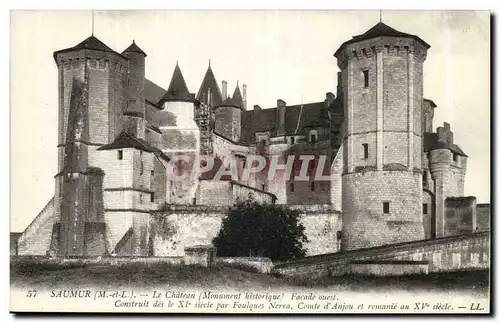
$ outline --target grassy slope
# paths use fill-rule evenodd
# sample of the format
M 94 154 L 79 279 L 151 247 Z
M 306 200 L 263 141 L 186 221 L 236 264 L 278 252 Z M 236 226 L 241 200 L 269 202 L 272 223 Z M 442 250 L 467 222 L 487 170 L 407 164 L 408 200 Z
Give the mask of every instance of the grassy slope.
M 424 276 L 386 277 L 330 277 L 312 281 L 300 281 L 274 277 L 262 274 L 249 272 L 240 269 L 223 266 L 217 266 L 213 268 L 206 268 L 194 266 L 180 266 L 164 264 L 128 264 L 119 266 L 99 265 L 78 266 L 19 263 L 11 263 L 11 285 L 18 287 L 38 286 L 48 288 L 89 287 L 108 288 L 113 287 L 176 288 L 176 290 L 198 289 L 225 290 L 229 289 L 245 291 L 254 291 L 297 288 L 310 290 L 335 288 L 336 290 L 365 291 L 369 289 L 386 290 L 410 290 L 425 292 L 451 290 L 482 294 L 488 293 L 489 277 L 488 271 L 482 271 L 433 274 Z

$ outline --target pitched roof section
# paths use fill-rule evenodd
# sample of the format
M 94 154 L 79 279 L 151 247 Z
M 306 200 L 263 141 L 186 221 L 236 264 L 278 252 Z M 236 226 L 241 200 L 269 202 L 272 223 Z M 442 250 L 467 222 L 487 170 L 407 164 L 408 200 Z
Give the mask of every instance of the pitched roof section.
M 180 101 L 193 102 L 195 99 L 194 94 L 190 93 L 188 89 L 180 68 L 178 64 L 176 64 L 170 84 L 166 93 L 159 102 L 160 105 L 165 102 Z
M 146 57 L 147 55 L 143 50 L 136 45 L 135 40 L 133 40 L 133 42 L 128 48 L 123 51 L 123 53 L 132 52 L 139 53 L 145 56 Z
M 238 82 L 232 97 L 228 97 L 218 106 L 225 107 L 236 107 L 242 109 L 243 109 L 243 102 L 241 93 L 239 87 Z
M 378 37 L 398 37 L 411 38 L 416 40 L 422 43 L 427 49 L 430 48 L 430 45 L 424 41 L 418 36 L 402 32 L 399 31 L 381 22 L 379 22 L 374 26 L 364 33 L 360 35 L 353 36 L 352 39 L 345 42 L 341 45 L 334 55 L 335 56 L 348 44 L 354 43 Z
M 145 100 L 157 106 L 159 102 L 166 93 L 167 91 L 153 82 L 145 78 L 144 89 Z
M 212 97 L 212 102 L 210 103 L 212 107 L 218 106 L 222 101 L 222 94 L 210 65 L 209 66 L 203 80 L 196 98 L 198 101 L 203 102 L 207 105 L 208 95 L 208 90 L 211 89 Z
M 425 134 L 424 132 L 424 152 L 427 152 L 438 149 L 447 149 L 459 155 L 467 157 L 467 156 L 458 145 L 451 143 L 451 144 L 444 141 L 438 139 L 438 135 L 439 134 L 435 133 L 426 132 Z
M 285 127 L 286 135 L 306 135 L 306 128 L 322 127 L 329 126 L 329 121 L 325 107 L 325 102 L 321 102 L 309 103 L 301 105 L 286 106 L 285 115 Z M 242 136 L 241 141 L 248 144 L 255 142 L 255 132 L 271 132 L 271 136 L 276 136 L 276 128 L 277 108 L 270 109 L 262 109 L 258 111 L 252 110 L 243 111 L 242 120 Z
M 91 35 L 91 36 L 75 46 L 57 51 L 55 51 L 53 55 L 55 59 L 59 53 L 75 51 L 87 49 L 92 50 L 107 52 L 115 53 L 119 55 L 121 55 L 120 54 L 116 52 L 109 47 L 93 35 Z
M 109 150 L 127 148 L 133 148 L 148 152 L 153 152 L 153 148 L 149 146 L 149 144 L 145 141 L 132 135 L 125 131 L 122 131 L 115 139 L 111 144 L 107 144 L 102 146 L 97 149 L 100 150 Z
M 150 144 L 144 140 L 136 137 L 125 131 L 123 131 L 114 139 L 113 143 L 104 145 L 98 148 L 97 150 L 110 150 L 128 148 L 134 148 L 142 151 L 154 153 L 157 156 L 167 161 L 171 159 L 160 150 L 154 147 L 150 146 Z

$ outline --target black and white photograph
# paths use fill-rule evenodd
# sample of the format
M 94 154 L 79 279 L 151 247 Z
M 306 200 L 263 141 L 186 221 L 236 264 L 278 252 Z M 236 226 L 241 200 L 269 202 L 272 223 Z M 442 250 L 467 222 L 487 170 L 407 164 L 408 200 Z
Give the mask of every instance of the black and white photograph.
M 10 15 L 10 312 L 41 312 L 267 314 L 487 314 L 491 313 L 490 205 L 491 11 L 482 10 L 355 10 L 11 10 Z

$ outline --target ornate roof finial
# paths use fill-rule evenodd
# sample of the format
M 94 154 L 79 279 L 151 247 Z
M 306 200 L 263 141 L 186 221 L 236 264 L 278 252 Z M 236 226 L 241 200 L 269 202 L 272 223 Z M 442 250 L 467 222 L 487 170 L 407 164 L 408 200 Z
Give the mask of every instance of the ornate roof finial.
M 380 23 L 382 23 L 382 10 L 380 10 Z
M 209 57 L 209 69 L 211 66 L 211 59 Z
M 239 87 L 239 80 L 237 80 L 237 84 L 236 87 Z
M 178 60 L 176 60 L 176 66 L 178 66 Z

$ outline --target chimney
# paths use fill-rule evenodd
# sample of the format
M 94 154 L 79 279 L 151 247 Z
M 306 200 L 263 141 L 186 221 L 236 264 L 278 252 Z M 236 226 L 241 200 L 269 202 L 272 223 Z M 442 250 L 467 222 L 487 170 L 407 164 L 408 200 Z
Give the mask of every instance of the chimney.
M 447 134 L 447 143 L 449 144 L 453 144 L 454 139 L 454 135 L 452 131 L 449 131 Z
M 227 97 L 227 81 L 223 80 L 222 83 L 222 100 L 225 100 Z
M 443 127 L 439 127 L 437 128 L 437 132 L 438 140 L 441 141 L 446 141 L 446 137 L 445 130 Z
M 276 120 L 277 124 L 276 123 L 277 132 L 277 136 L 283 136 L 286 134 L 285 127 L 285 119 L 286 107 L 286 103 L 283 99 L 278 99 L 277 102 L 277 116 Z
M 243 94 L 242 92 L 243 109 L 246 110 L 247 104 L 247 86 L 248 85 L 244 84 L 242 86 Z
M 333 104 L 335 97 L 334 93 L 328 92 L 326 94 L 326 100 L 328 104 L 328 108 L 329 107 Z
M 342 81 L 341 72 L 338 72 L 337 75 L 337 97 L 341 98 L 342 96 Z

